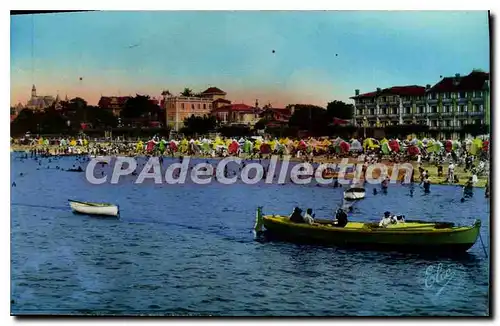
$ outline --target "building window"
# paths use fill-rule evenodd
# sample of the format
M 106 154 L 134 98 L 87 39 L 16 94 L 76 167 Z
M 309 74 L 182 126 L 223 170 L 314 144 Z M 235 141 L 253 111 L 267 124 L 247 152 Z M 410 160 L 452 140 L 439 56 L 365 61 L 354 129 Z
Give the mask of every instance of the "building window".
M 437 113 L 437 107 L 436 106 L 432 106 L 431 108 L 431 112 L 433 113 Z
M 466 98 L 466 93 L 464 92 L 459 92 L 459 98 Z
M 392 110 L 392 114 L 397 114 L 397 108 L 393 108 Z
M 193 110 L 195 109 L 195 105 L 193 104 L 191 104 L 192 111 Z
M 184 103 L 181 103 L 181 108 L 184 109 Z
M 206 107 L 206 104 L 203 104 L 203 108 L 205 111 Z
M 405 109 L 405 113 L 408 114 L 412 113 L 411 112 L 411 108 L 410 107 L 406 107 Z
M 374 109 L 372 109 L 374 108 L 370 109 L 370 115 L 374 115 Z
M 478 98 L 482 98 L 483 92 L 481 91 L 476 91 L 476 97 Z
M 383 115 L 387 114 L 387 112 L 386 108 L 384 108 L 383 107 L 382 112 Z
M 212 104 L 209 104 L 209 109 L 212 109 Z
M 473 122 L 477 125 L 481 124 L 481 120 L 479 119 L 477 119 Z

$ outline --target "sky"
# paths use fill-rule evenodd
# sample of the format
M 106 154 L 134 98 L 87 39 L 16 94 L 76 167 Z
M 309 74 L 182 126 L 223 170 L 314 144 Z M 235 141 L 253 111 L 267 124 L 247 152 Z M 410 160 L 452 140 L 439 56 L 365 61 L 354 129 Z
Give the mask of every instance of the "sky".
M 30 98 L 32 84 L 36 85 L 38 94 L 73 98 L 79 95 L 95 106 L 101 96 L 120 96 L 142 94 L 158 97 L 166 89 L 179 94 L 186 86 L 198 92 L 214 85 L 227 92 L 227 98 L 235 103 L 253 104 L 257 98 L 260 104 L 270 103 L 274 108 L 296 103 L 324 105 L 333 100 L 349 101 L 357 88 L 361 93 L 392 86 L 436 84 L 442 76 L 468 73 L 474 69 L 489 71 L 489 36 L 488 13 L 484 11 L 342 11 L 254 11 L 246 12 L 224 11 L 138 11 L 107 11 L 99 12 L 67 13 L 11 16 L 11 104 L 24 103 Z

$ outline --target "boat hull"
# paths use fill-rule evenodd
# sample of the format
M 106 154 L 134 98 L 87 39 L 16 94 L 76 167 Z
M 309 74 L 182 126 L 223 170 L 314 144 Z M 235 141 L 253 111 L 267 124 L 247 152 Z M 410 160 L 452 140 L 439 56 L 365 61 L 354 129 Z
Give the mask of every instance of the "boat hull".
M 117 217 L 119 213 L 119 208 L 115 205 L 95 205 L 83 203 L 84 202 L 69 201 L 69 204 L 74 213 L 89 215 L 103 216 L 110 217 Z
M 416 223 L 385 228 L 379 228 L 372 225 L 361 223 L 350 223 L 343 228 L 325 225 L 313 225 L 293 223 L 282 217 L 264 216 L 263 221 L 267 236 L 272 239 L 280 239 L 293 242 L 317 244 L 368 249 L 413 252 L 436 253 L 445 253 L 452 254 L 466 251 L 473 246 L 477 239 L 481 223 L 478 219 L 473 226 L 463 227 L 437 228 L 431 223 L 418 225 Z
M 349 200 L 356 200 L 363 199 L 365 196 L 365 190 L 363 189 L 350 189 L 344 192 L 344 199 Z

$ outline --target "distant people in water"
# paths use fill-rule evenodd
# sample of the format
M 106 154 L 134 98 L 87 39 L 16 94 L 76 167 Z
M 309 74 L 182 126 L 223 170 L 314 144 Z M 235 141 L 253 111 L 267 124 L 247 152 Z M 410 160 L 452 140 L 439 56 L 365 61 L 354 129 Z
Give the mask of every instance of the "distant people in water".
M 463 191 L 464 198 L 465 197 L 472 197 L 473 195 L 473 179 L 471 176 L 464 186 Z
M 373 195 L 377 195 L 377 190 L 375 187 L 373 190 Z
M 14 182 L 13 181 L 11 186 L 13 187 L 16 187 L 16 183 Z
M 420 183 L 422 184 L 423 182 L 424 193 L 428 193 L 430 192 L 430 188 L 431 182 L 429 177 L 428 176 Z

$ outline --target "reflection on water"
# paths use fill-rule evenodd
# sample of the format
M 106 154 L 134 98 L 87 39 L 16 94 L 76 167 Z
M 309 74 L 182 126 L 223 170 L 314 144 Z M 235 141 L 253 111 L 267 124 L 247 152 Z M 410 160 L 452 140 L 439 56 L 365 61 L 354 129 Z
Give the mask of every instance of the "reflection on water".
M 12 285 L 12 313 L 57 313 L 242 315 L 487 315 L 489 298 L 489 263 L 479 241 L 463 256 L 451 258 L 387 252 L 370 252 L 272 242 L 255 242 L 252 230 L 257 205 L 264 206 L 264 213 L 290 213 L 294 206 L 314 208 L 317 217 L 330 217 L 341 202 L 343 189 L 317 185 L 223 184 L 198 185 L 134 184 L 132 175 L 119 185 L 91 185 L 86 182 L 82 173 L 69 173 L 54 169 L 55 162 L 62 168 L 70 168 L 75 163 L 73 158 L 62 158 L 49 163 L 44 158 L 41 165 L 33 160 L 12 161 L 11 179 L 16 182 L 11 195 Z M 475 218 L 480 218 L 483 224 L 481 232 L 486 248 L 489 252 L 489 208 L 482 189 L 476 189 L 474 197 L 461 204 L 460 188 L 433 185 L 428 196 L 417 185 L 411 198 L 409 187 L 391 185 L 387 194 L 374 195 L 369 184 L 366 199 L 355 204 L 350 218 L 363 221 L 376 221 L 386 210 L 407 215 L 408 219 L 444 220 L 470 225 Z M 72 214 L 67 203 L 67 198 L 118 203 L 122 212 L 120 220 L 102 220 Z

